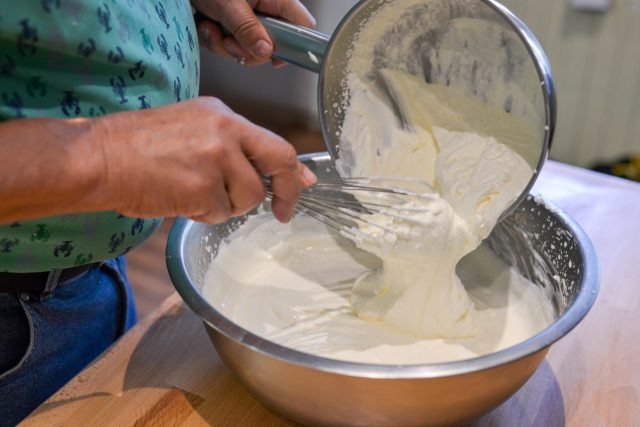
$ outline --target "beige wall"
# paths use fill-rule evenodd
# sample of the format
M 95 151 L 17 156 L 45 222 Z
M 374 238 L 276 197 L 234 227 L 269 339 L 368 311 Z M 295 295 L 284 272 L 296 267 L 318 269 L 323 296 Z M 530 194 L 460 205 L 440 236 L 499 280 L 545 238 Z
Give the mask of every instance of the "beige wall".
M 558 127 L 551 154 L 553 158 L 579 165 L 587 166 L 598 160 L 609 160 L 631 152 L 640 153 L 640 0 L 612 0 L 610 9 L 604 13 L 582 12 L 571 9 L 567 0 L 503 0 L 502 2 L 524 21 L 538 37 L 551 62 L 557 89 L 559 107 L 558 116 Z

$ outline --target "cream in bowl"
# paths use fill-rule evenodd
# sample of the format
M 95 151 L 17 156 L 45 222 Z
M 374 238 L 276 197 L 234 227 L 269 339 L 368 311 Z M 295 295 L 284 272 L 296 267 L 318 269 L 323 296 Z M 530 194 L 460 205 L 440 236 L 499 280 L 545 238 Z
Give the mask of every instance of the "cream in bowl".
M 241 327 L 267 340 L 298 351 L 338 360 L 392 365 L 439 363 L 472 358 L 506 348 L 526 340 L 553 323 L 556 312 L 550 289 L 536 286 L 502 261 L 485 246 L 467 256 L 457 269 L 464 287 L 465 309 L 474 313 L 458 324 L 464 335 L 455 339 L 447 335 L 427 336 L 386 323 L 382 320 L 361 318 L 351 304 L 354 284 L 362 288 L 361 278 L 379 274 L 382 266 L 379 258 L 354 246 L 351 242 L 308 216 L 298 216 L 289 225 L 280 224 L 268 213 L 252 217 L 219 246 L 216 258 L 212 261 L 204 280 L 203 297 L 220 313 Z M 429 295 L 440 299 L 428 309 L 437 309 L 440 316 L 457 316 L 455 295 Z M 414 297 L 401 307 L 411 319 L 422 314 L 422 294 Z M 455 321 L 447 327 L 457 333 Z
M 222 244 L 205 277 L 204 296 L 221 313 L 245 329 L 268 340 L 299 351 L 349 361 L 397 365 L 449 362 L 488 354 L 526 340 L 552 323 L 556 313 L 550 292 L 534 285 L 485 249 L 476 252 L 458 267 L 460 260 L 476 249 L 491 231 L 503 212 L 518 198 L 530 179 L 531 168 L 525 159 L 506 144 L 516 140 L 522 146 L 536 146 L 537 134 L 527 123 L 503 111 L 491 109 L 454 88 L 429 84 L 400 70 L 383 70 L 384 80 L 404 118 L 399 121 L 390 105 L 376 94 L 377 86 L 352 78 L 350 100 L 340 141 L 352 163 L 338 162 L 343 175 L 383 177 L 373 181 L 418 187 L 419 196 L 398 201 L 386 193 L 356 193 L 357 198 L 367 197 L 390 208 L 364 215 L 366 220 L 355 223 L 352 233 L 337 233 L 307 215 L 299 215 L 291 224 L 280 224 L 268 213 L 254 215 Z M 490 126 L 492 122 L 500 123 L 502 134 Z M 414 180 L 393 180 L 398 177 L 408 177 Z M 504 143 L 493 136 L 500 135 Z

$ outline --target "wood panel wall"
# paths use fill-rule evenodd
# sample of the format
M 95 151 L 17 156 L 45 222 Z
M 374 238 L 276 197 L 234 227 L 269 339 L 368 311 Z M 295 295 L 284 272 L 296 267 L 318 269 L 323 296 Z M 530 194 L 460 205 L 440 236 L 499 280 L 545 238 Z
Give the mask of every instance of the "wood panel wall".
M 632 153 L 640 154 L 640 0 L 612 0 L 610 9 L 603 13 L 578 11 L 571 8 L 568 0 L 502 0 L 502 2 L 526 23 L 536 35 L 550 59 L 556 84 L 558 99 L 558 126 L 551 153 L 552 158 L 577 165 L 588 166 L 597 161 L 607 161 Z

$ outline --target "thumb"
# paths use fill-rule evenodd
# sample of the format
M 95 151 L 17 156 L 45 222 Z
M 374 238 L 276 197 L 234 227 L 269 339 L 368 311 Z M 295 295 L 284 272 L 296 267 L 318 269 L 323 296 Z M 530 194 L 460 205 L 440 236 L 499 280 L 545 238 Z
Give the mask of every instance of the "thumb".
M 227 7 L 222 10 L 222 16 L 220 16 L 220 22 L 225 28 L 231 32 L 241 47 L 257 59 L 266 59 L 270 58 L 273 50 L 273 44 L 267 32 L 256 16 L 253 10 L 247 1 L 241 0 L 237 1 L 229 2 Z

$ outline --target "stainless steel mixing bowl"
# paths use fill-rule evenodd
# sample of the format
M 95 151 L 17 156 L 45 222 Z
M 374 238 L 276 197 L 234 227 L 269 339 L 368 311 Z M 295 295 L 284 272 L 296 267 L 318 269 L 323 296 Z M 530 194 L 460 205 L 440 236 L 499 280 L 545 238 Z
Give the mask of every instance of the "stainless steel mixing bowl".
M 222 359 L 256 397 L 273 410 L 307 425 L 364 426 L 421 426 L 462 424 L 480 416 L 500 404 L 521 387 L 538 367 L 550 345 L 565 335 L 582 320 L 595 301 L 599 280 L 598 264 L 594 250 L 587 236 L 569 216 L 530 195 L 511 215 L 500 222 L 485 244 L 537 285 L 551 288 L 559 316 L 551 326 L 518 345 L 484 356 L 462 361 L 423 365 L 392 366 L 343 362 L 296 351 L 266 340 L 238 326 L 218 312 L 201 294 L 204 274 L 221 241 L 247 219 L 241 216 L 221 225 L 207 225 L 180 218 L 172 228 L 167 247 L 167 264 L 172 281 L 187 305 L 201 318 L 214 345 Z M 336 175 L 329 154 L 322 153 L 300 157 L 321 179 Z

